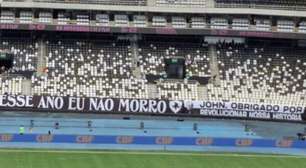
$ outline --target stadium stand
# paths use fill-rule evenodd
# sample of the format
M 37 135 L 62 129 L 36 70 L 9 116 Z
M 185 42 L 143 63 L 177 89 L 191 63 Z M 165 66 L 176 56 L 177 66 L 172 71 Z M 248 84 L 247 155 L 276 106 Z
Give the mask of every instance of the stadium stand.
M 69 24 L 70 20 L 69 14 L 67 13 L 59 12 L 57 16 L 57 24 L 61 25 L 65 25 Z
M 303 22 L 300 22 L 298 30 L 299 32 L 304 33 L 306 32 L 306 22 L 305 21 L 301 21 Z
M 47 60 L 47 76 L 36 77 L 32 77 L 34 93 L 40 95 L 60 95 L 64 96 L 68 95 L 73 96 L 93 96 L 116 97 L 147 97 L 144 82 L 146 81 L 135 79 L 131 74 L 131 54 L 129 51 L 130 46 L 126 43 L 102 42 L 101 41 L 97 42 L 91 41 L 91 42 L 79 40 L 80 41 L 53 41 L 47 42 L 47 51 L 48 55 Z
M 38 47 L 38 43 L 35 42 L 31 39 L 26 39 L 18 38 L 20 39 L 14 38 L 1 38 L 0 41 L 1 45 L 0 46 L 0 50 L 5 51 L 7 51 L 13 54 L 14 58 L 13 65 L 11 69 L 9 70 L 12 72 L 17 72 L 24 71 L 22 72 L 31 71 L 36 71 L 37 61 Z
M 209 84 L 208 88 L 210 99 L 217 100 L 233 101 L 252 102 L 263 103 L 282 104 L 303 105 L 305 98 L 305 84 L 304 80 L 305 70 L 305 57 L 304 59 L 305 48 L 300 47 L 289 47 L 277 45 L 267 45 L 269 46 L 254 44 L 250 45 L 238 44 L 218 44 L 218 50 L 217 52 L 219 61 L 218 61 L 220 73 L 220 86 L 215 87 Z
M 205 7 L 206 3 L 206 0 L 157 0 L 156 3 L 157 6 L 161 6 L 178 7 Z
M 46 48 L 46 65 L 43 75 L 31 74 L 32 94 L 41 95 L 75 96 L 133 98 L 152 98 L 150 86 L 145 76 L 150 74 L 162 77 L 156 81 L 156 92 L 153 97 L 157 98 L 181 100 L 194 100 L 205 99 L 213 101 L 231 101 L 278 104 L 297 105 L 301 106 L 305 104 L 306 85 L 304 79 L 306 78 L 304 53 L 306 53 L 305 48 L 301 47 L 288 46 L 288 44 L 276 44 L 272 41 L 255 44 L 251 41 L 246 44 L 230 43 L 223 43 L 219 42 L 216 46 L 216 55 L 210 52 L 208 44 L 204 42 L 194 41 L 164 42 L 163 38 L 157 40 L 158 38 L 146 39 L 138 41 L 136 46 L 129 41 L 117 40 L 113 35 L 113 39 L 103 40 L 60 39 L 43 41 Z M 39 46 L 37 40 L 31 39 L 18 40 L 13 38 L 1 38 L 0 49 L 12 52 L 14 56 L 13 67 L 1 76 L 2 93 L 22 94 L 20 88 L 25 77 L 16 72 L 36 72 Z M 183 58 L 185 62 L 185 79 L 169 80 L 165 71 L 165 60 L 170 58 Z M 214 76 L 207 86 L 207 97 L 200 94 L 206 94 L 199 91 L 200 84 L 196 81 L 188 79 L 194 76 L 203 77 L 208 76 Z M 213 56 L 217 59 L 218 73 L 213 75 Z M 135 68 L 139 70 L 139 75 L 134 75 Z
M 41 23 L 52 23 L 53 21 L 53 14 L 51 12 L 47 12 L 42 11 L 38 13 L 40 14 L 39 15 L 38 22 Z
M 15 13 L 12 11 L 8 11 L 2 10 L 1 13 L 0 19 L 0 23 L 14 23 L 15 21 Z
M 206 22 L 204 17 L 192 17 L 191 20 L 191 28 L 205 28 L 206 26 Z
M 145 1 L 147 0 L 63 0 L 32 0 L 35 2 L 40 2 L 57 3 L 74 3 L 89 4 L 93 4 L 110 5 L 121 5 L 138 6 L 145 6 L 147 2 Z
M 221 18 L 213 17 L 215 18 L 211 18 L 210 23 L 210 27 L 213 29 L 228 29 L 229 26 L 228 21 L 226 18 Z
M 225 8 L 253 8 L 276 9 L 295 10 L 306 10 L 306 2 L 302 0 L 215 0 L 216 6 L 216 7 Z
M 203 29 L 207 28 L 214 29 L 223 29 L 239 31 L 244 30 L 249 30 L 294 33 L 305 33 L 305 21 L 301 19 L 284 18 L 282 17 L 274 19 L 262 16 L 252 16 L 248 17 L 244 16 L 222 16 L 214 15 L 210 16 L 198 15 L 185 15 L 173 14 L 169 15 L 155 14 L 149 15 L 142 13 L 121 13 L 93 12 L 78 12 L 64 11 L 60 10 L 51 12 L 46 10 L 30 11 L 23 10 L 19 11 L 14 11 L 6 9 L 0 10 L 0 23 L 7 24 L 40 24 L 53 25 L 88 26 L 95 27 L 99 26 L 131 27 L 135 31 L 139 28 L 154 28 L 158 27 L 163 28 L 186 29 L 190 30 L 190 28 L 195 29 Z
M 33 23 L 34 15 L 32 11 L 21 11 L 20 13 L 19 22 L 22 23 Z
M 272 27 L 271 25 L 271 21 L 268 19 L 259 19 L 257 18 L 254 20 L 255 24 L 255 29 L 259 31 L 270 31 Z
M 76 17 L 76 24 L 79 25 L 89 25 L 90 23 L 89 15 L 87 14 L 77 14 Z
M 152 26 L 155 27 L 166 27 L 167 25 L 167 20 L 165 16 L 153 16 L 152 19 Z
M 96 25 L 99 26 L 108 26 L 109 24 L 109 15 L 107 14 L 98 14 L 97 13 L 96 18 L 95 22 L 96 20 Z
M 232 29 L 237 30 L 248 30 L 250 25 L 249 20 L 250 19 L 244 18 L 234 18 L 232 22 L 233 22 L 232 25 Z
M 277 23 L 277 31 L 282 32 L 293 32 L 295 27 L 295 23 L 291 20 L 278 20 Z
M 164 99 L 181 100 L 198 100 L 198 85 L 200 85 L 196 82 L 188 82 L 187 80 L 179 81 L 175 81 L 167 80 L 162 82 L 157 84 L 157 85 L 159 96 L 158 98 Z
M 164 60 L 173 57 L 181 57 L 185 58 L 187 76 L 201 76 L 210 75 L 208 49 L 207 45 L 203 43 L 186 43 L 156 42 L 152 42 L 144 41 L 140 43 L 139 50 L 139 60 L 140 66 L 142 73 L 148 74 L 159 75 L 163 75 L 165 68 Z
M 186 28 L 187 26 L 187 22 L 185 17 L 175 16 L 174 16 L 171 18 L 172 22 L 172 27 L 177 28 Z
M 127 15 L 122 15 L 124 14 L 120 15 L 115 15 L 114 18 L 115 26 L 128 26 L 129 24 L 129 19 Z
M 22 92 L 22 81 L 24 78 L 20 76 L 15 76 L 9 75 L 11 76 L 5 76 L 1 75 L 0 78 L 0 94 L 21 94 Z

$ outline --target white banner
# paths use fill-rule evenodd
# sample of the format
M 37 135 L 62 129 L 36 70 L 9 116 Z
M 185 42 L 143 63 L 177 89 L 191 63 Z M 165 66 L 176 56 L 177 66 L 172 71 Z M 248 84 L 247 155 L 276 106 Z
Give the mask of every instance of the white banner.
M 229 102 L 223 102 L 203 101 L 185 101 L 185 107 L 191 109 L 212 109 L 227 110 L 252 111 L 261 112 L 278 113 L 299 114 L 305 113 L 304 112 L 304 107 L 298 106 L 289 106 L 270 104 L 261 104 L 249 103 Z

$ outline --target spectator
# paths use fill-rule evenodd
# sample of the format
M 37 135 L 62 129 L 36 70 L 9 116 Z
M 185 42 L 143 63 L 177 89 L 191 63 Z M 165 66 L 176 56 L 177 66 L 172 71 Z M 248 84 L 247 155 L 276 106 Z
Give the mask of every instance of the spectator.
M 59 129 L 59 122 L 56 122 L 54 127 L 56 128 L 54 129 Z
M 23 125 L 22 124 L 19 128 L 19 133 L 20 135 L 24 135 L 25 129 Z

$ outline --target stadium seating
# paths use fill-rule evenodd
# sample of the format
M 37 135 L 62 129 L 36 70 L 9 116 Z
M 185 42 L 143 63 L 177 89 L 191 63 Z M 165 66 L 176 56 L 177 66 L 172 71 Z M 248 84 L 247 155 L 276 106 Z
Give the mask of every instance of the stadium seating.
M 99 42 L 96 43 L 83 41 L 71 41 L 51 41 L 47 43 L 48 56 L 47 59 L 47 76 L 33 76 L 32 80 L 34 93 L 40 95 L 60 95 L 64 96 L 68 95 L 73 96 L 90 96 L 119 97 L 147 97 L 144 83 L 145 81 L 140 79 L 136 79 L 131 76 L 131 54 L 129 51 L 130 46 L 125 43 Z
M 306 2 L 302 0 L 215 0 L 216 7 L 229 8 L 258 8 L 275 9 L 294 10 L 306 10 Z
M 167 81 L 162 81 L 159 83 L 157 85 L 159 96 L 158 98 L 163 99 L 182 100 L 198 100 L 198 85 L 200 85 L 196 82 L 191 83 L 186 80 L 181 81 L 177 81 L 165 80 Z
M 147 27 L 147 17 L 144 15 L 134 15 L 133 18 L 133 22 L 135 27 Z
M 18 76 L 2 76 L 1 74 L 0 79 L 0 93 L 1 95 L 6 94 L 22 94 L 22 80 L 25 78 Z
M 250 25 L 249 20 L 250 19 L 244 18 L 234 18 L 233 21 L 232 25 L 232 29 L 237 30 L 248 30 Z
M 13 72 L 17 72 L 24 71 L 22 72 L 31 71 L 36 71 L 37 63 L 38 47 L 38 43 L 37 43 L 30 39 L 22 39 L 4 38 L 0 38 L 0 50 L 7 51 L 13 54 L 14 60 L 12 69 L 9 71 Z
M 1 13 L 0 22 L 3 23 L 14 23 L 15 21 L 15 13 L 12 11 L 8 11 L 2 10 Z
M 172 27 L 177 28 L 186 28 L 187 26 L 187 22 L 185 17 L 176 16 L 172 16 L 172 20 L 171 18 L 172 22 Z
M 229 23 L 228 25 L 228 20 L 225 18 L 211 18 L 210 23 L 210 27 L 213 29 L 228 29 Z
M 87 14 L 77 14 L 76 17 L 76 24 L 79 25 L 89 25 L 90 23 L 89 15 Z
M 69 24 L 70 20 L 70 17 L 68 13 L 64 13 L 60 12 L 59 14 L 58 12 L 57 19 L 57 24 L 64 25 L 65 25 Z
M 197 43 L 177 43 L 155 42 L 148 43 L 146 42 L 141 42 L 139 49 L 139 54 L 140 62 L 139 62 L 142 73 L 146 74 L 161 75 L 165 74 L 165 68 L 164 59 L 175 57 L 181 57 L 185 58 L 186 70 L 187 76 L 201 76 L 210 75 L 210 72 L 208 50 L 207 46 L 205 44 Z
M 146 80 L 141 78 L 135 78 L 132 74 L 132 60 L 131 49 L 129 45 L 125 43 L 121 43 L 99 42 L 95 43 L 82 41 L 72 42 L 74 41 L 59 41 L 55 42 L 48 42 L 48 69 L 47 76 L 33 76 L 32 80 L 34 93 L 40 95 L 50 95 L 93 96 L 114 97 L 137 98 L 148 98 L 148 85 Z M 173 56 L 177 56 L 186 57 L 187 71 L 188 75 L 204 76 L 209 74 L 210 70 L 208 65 L 209 59 L 207 55 L 207 48 L 197 44 L 189 44 L 189 48 L 184 48 L 182 44 L 171 48 L 171 43 L 166 44 L 160 43 L 155 43 L 155 49 L 150 50 L 153 44 L 149 45 L 144 43 L 139 48 L 139 63 L 142 74 L 154 74 L 159 75 L 164 74 L 164 68 L 163 59 Z M 158 86 L 158 98 L 185 99 L 197 99 L 197 89 L 198 83 L 179 82 L 159 81 Z
M 99 26 L 108 26 L 109 24 L 109 15 L 107 14 L 98 14 L 97 13 L 96 18 L 95 22 L 96 20 L 96 25 Z
M 166 27 L 167 25 L 167 20 L 165 16 L 153 16 L 152 19 L 152 26 L 157 27 Z
M 169 15 L 155 14 L 151 15 L 140 13 L 116 13 L 96 12 L 92 13 L 84 12 L 56 11 L 52 12 L 43 10 L 41 11 L 25 11 L 23 10 L 19 11 L 1 10 L 0 23 L 8 24 L 12 23 L 21 24 L 32 24 L 65 25 L 97 26 L 101 26 L 131 27 L 130 31 L 138 31 L 138 27 L 142 28 L 146 27 L 154 29 L 156 27 L 163 28 L 186 29 L 191 32 L 190 28 L 195 29 L 202 29 L 209 28 L 213 30 L 216 29 L 230 29 L 240 31 L 240 30 L 259 31 L 286 32 L 295 33 L 305 33 L 304 27 L 306 22 L 302 19 L 274 18 L 270 18 L 262 16 L 247 17 L 237 16 L 219 16 L 183 15 L 173 14 Z M 129 29 L 122 29 L 122 31 L 126 31 Z M 143 29 L 139 29 L 139 31 L 144 31 Z M 178 30 L 179 33 L 182 30 Z
M 40 23 L 52 23 L 53 21 L 53 16 L 51 12 L 39 12 L 39 16 L 38 21 Z
M 304 33 L 306 32 L 306 22 L 305 21 L 301 21 L 303 22 L 300 22 L 298 30 L 299 32 Z
M 278 104 L 305 105 L 306 85 L 306 68 L 305 49 L 301 47 L 291 47 L 287 45 L 276 45 L 265 43 L 254 44 L 252 41 L 247 44 L 223 43 L 218 43 L 216 50 L 216 60 L 212 60 L 212 53 L 206 43 L 192 41 L 180 42 L 175 42 L 152 39 L 140 40 L 136 46 L 129 42 L 112 39 L 101 41 L 102 40 L 60 39 L 56 40 L 44 41 L 46 48 L 46 67 L 42 75 L 33 74 L 31 78 L 32 84 L 32 94 L 43 95 L 76 96 L 91 96 L 137 98 L 159 98 L 181 100 L 179 99 L 197 100 L 205 98 L 215 100 Z M 38 41 L 31 39 L 0 38 L 0 49 L 11 51 L 15 57 L 12 68 L 1 76 L 1 93 L 10 93 L 21 94 L 21 85 L 24 77 L 13 73 L 20 72 L 36 72 L 39 47 Z M 165 60 L 170 58 L 181 58 L 185 59 L 186 78 L 181 80 L 172 80 L 166 79 Z M 207 90 L 205 93 L 199 91 L 200 83 L 188 79 L 193 76 L 204 77 L 212 75 L 214 61 L 218 67 L 217 76 L 206 86 Z M 153 95 L 152 89 L 145 76 L 150 74 L 163 77 L 158 80 Z M 134 75 L 135 68 L 139 70 L 139 75 Z M 207 93 L 207 97 L 200 95 Z
M 123 26 L 128 26 L 129 24 L 129 19 L 127 15 L 121 15 L 123 14 L 120 15 L 116 15 L 114 16 L 115 20 L 114 18 L 115 26 L 125 27 Z
M 122 5 L 145 6 L 146 4 L 146 0 L 63 0 L 32 0 L 35 2 L 40 2 L 57 3 L 74 3 L 89 4 L 93 4 L 110 5 Z
M 25 23 L 30 24 L 28 23 L 33 23 L 34 15 L 32 11 L 21 11 L 20 13 L 19 22 L 21 23 Z
M 278 20 L 277 23 L 277 31 L 282 32 L 293 32 L 295 27 L 295 23 L 291 20 Z
M 272 26 L 271 25 L 271 21 L 268 19 L 260 19 L 256 18 L 254 22 L 255 22 L 255 24 L 256 30 L 261 31 L 270 31 Z
M 206 26 L 206 22 L 204 17 L 192 17 L 191 20 L 191 28 L 205 28 Z
M 159 6 L 178 7 L 205 7 L 206 3 L 206 0 L 156 0 L 156 5 Z
M 306 66 L 304 57 L 305 49 L 303 48 L 297 48 L 274 46 L 276 47 L 270 46 L 268 47 L 257 45 L 229 44 L 219 44 L 217 54 L 218 54 L 220 77 L 220 83 L 214 86 L 211 84 L 208 86 L 209 98 L 213 100 L 236 101 L 260 103 L 284 104 L 301 105 L 305 102 L 305 70 Z

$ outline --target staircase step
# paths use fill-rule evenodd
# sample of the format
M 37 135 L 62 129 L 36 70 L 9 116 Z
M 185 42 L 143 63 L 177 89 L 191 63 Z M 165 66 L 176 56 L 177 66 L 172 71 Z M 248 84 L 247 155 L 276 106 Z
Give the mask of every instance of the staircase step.
M 47 55 L 47 51 L 45 42 L 42 40 L 41 40 L 38 42 L 39 46 L 38 52 L 37 65 L 37 75 L 41 75 L 45 74 L 44 70 L 46 67 L 47 63 L 46 59 Z
M 22 81 L 22 94 L 27 95 L 32 95 L 32 89 L 31 80 L 26 79 Z

